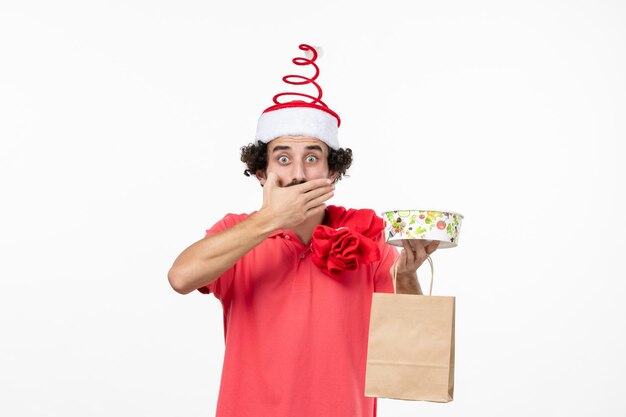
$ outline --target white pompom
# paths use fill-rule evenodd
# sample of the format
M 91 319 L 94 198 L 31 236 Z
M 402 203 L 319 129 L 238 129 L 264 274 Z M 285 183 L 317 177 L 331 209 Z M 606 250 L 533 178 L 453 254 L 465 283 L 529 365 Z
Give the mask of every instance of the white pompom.
M 323 49 L 321 46 L 311 45 L 316 51 L 318 56 L 317 58 L 319 59 L 320 58 L 323 56 Z M 311 51 L 305 51 L 305 56 L 310 59 L 311 59 L 313 55 Z

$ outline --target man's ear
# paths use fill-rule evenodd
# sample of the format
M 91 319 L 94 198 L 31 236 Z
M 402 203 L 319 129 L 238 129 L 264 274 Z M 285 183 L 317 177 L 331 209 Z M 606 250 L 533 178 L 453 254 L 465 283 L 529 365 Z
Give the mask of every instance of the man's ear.
M 264 170 L 257 170 L 255 174 L 256 177 L 259 181 L 262 187 L 264 185 L 267 179 L 266 171 Z
M 332 172 L 331 170 L 330 174 L 329 178 L 330 178 L 332 183 L 334 183 L 336 179 L 339 175 L 339 173 L 337 172 Z

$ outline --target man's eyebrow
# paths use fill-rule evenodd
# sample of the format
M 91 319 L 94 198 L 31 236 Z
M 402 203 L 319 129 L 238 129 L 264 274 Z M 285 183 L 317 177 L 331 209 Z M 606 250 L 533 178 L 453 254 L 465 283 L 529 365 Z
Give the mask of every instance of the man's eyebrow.
M 283 150 L 291 150 L 291 147 L 286 145 L 277 145 L 273 148 L 272 153 Z M 309 150 L 315 150 L 323 153 L 323 149 L 318 145 L 309 145 L 304 149 Z
M 322 148 L 318 145 L 310 145 L 305 148 L 308 150 L 316 150 L 320 152 L 323 152 Z
M 282 145 L 276 145 L 272 151 L 272 153 L 273 153 L 277 151 L 284 150 L 291 150 L 291 148 L 290 146 Z

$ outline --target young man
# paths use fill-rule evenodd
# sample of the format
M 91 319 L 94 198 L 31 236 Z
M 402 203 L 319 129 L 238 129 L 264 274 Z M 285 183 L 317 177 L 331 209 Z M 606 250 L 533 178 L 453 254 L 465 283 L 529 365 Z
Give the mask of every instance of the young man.
M 351 150 L 340 148 L 337 141 L 338 116 L 320 101 L 321 91 L 317 85 L 316 51 L 308 45 L 300 45 L 301 49 L 312 52 L 313 59 L 295 58 L 315 67 L 316 75 L 309 81 L 318 87 L 319 97 L 312 103 L 296 101 L 275 105 L 267 109 L 260 118 L 255 143 L 242 148 L 242 160 L 247 164 L 246 175 L 254 174 L 263 187 L 263 201 L 259 210 L 250 214 L 229 214 L 207 231 L 205 238 L 188 247 L 178 256 L 168 274 L 170 285 L 182 295 L 197 290 L 205 294 L 213 293 L 221 302 L 224 314 L 225 352 L 216 417 L 288 417 L 376 417 L 376 398 L 364 397 L 365 371 L 372 292 L 393 292 L 390 269 L 397 261 L 397 292 L 421 294 L 415 270 L 438 247 L 436 242 L 426 247 L 406 240 L 401 254 L 383 241 L 383 221 L 370 209 L 357 210 L 325 205 L 334 193 L 334 183 L 340 179 L 352 162 Z

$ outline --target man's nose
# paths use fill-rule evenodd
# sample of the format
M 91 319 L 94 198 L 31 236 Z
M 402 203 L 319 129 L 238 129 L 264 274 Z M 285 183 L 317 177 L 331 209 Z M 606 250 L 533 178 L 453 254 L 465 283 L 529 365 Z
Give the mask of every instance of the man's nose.
M 292 175 L 292 179 L 296 181 L 300 181 L 305 180 L 305 175 L 304 166 L 302 162 L 303 161 L 297 161 L 292 164 L 293 168 Z

